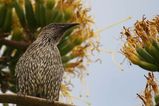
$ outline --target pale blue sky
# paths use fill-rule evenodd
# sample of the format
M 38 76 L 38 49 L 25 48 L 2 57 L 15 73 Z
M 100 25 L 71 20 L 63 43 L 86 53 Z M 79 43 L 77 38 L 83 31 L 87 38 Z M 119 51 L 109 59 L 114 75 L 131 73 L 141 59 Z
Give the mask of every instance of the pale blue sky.
M 125 61 L 123 65 L 124 71 L 121 71 L 117 65 L 112 61 L 112 59 L 111 55 L 103 52 L 99 53 L 96 53 L 96 57 L 92 57 L 94 58 L 98 58 L 98 57 L 102 59 L 102 64 L 98 63 L 92 63 L 88 68 L 90 74 L 87 78 L 87 85 L 90 91 L 90 95 L 87 99 L 91 102 L 92 106 L 141 106 L 141 101 L 137 98 L 136 93 L 141 93 L 142 89 L 144 89 L 145 85 L 145 81 L 146 81 L 144 77 L 147 73 L 146 71 L 134 65 L 130 66 L 128 62 L 129 61 Z M 159 1 L 157 0 L 87 0 L 90 4 L 92 9 L 91 13 L 95 19 L 95 28 L 101 29 L 102 28 L 124 19 L 130 16 L 132 17 L 132 19 L 119 25 L 117 25 L 106 30 L 102 32 L 101 31 L 100 38 L 101 38 L 100 42 L 103 48 L 108 51 L 112 51 L 117 53 L 115 56 L 116 61 L 119 63 L 124 59 L 124 56 L 116 52 L 120 51 L 122 41 L 120 39 L 120 32 L 122 31 L 122 27 L 125 26 L 129 27 L 133 26 L 133 24 L 137 19 L 141 19 L 143 15 L 144 15 L 150 19 L 159 13 Z M 85 104 L 81 103 L 81 101 L 77 103 L 81 106 L 85 106 Z

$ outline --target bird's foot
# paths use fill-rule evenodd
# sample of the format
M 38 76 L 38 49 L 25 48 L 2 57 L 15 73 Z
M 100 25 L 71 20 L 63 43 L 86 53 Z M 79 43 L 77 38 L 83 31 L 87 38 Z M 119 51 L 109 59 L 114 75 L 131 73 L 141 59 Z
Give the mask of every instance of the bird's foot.
M 17 96 L 20 96 L 25 97 L 26 95 L 20 92 L 19 93 L 18 91 Z
M 50 102 L 54 102 L 54 100 L 50 99 L 46 99 L 46 101 Z

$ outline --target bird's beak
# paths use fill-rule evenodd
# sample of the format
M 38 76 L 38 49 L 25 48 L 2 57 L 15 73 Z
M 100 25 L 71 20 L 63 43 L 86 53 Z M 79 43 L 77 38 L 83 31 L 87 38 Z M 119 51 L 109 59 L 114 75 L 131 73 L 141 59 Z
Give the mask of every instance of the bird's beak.
M 80 24 L 78 23 L 70 23 L 72 24 L 67 24 L 64 29 L 66 29 L 66 30 L 76 26 Z

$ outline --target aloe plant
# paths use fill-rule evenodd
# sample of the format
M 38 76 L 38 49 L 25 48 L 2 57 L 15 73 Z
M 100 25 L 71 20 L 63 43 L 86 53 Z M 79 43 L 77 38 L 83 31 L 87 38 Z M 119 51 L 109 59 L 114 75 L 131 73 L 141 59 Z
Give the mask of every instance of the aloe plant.
M 158 106 L 159 104 L 159 90 L 156 78 L 155 78 L 154 74 L 149 72 L 147 77 L 146 75 L 145 77 L 147 80 L 147 82 L 144 90 L 142 94 L 137 94 L 137 95 L 142 101 L 144 106 Z
M 124 31 L 122 32 L 122 36 L 124 36 L 125 40 L 125 42 L 122 48 L 122 51 L 123 53 L 130 62 L 150 72 L 159 72 L 159 16 L 157 16 L 151 20 L 147 20 L 144 16 L 142 20 L 136 22 L 132 28 L 125 28 L 124 26 Z M 153 73 L 149 73 L 148 76 L 145 76 L 147 80 L 147 83 L 144 91 L 142 95 L 138 94 L 137 94 L 139 98 L 143 101 L 143 105 L 146 106 L 158 106 L 159 104 L 159 92 L 157 82 L 154 77 Z
M 75 22 L 80 23 L 80 27 L 76 29 L 72 29 L 67 32 L 58 46 L 59 49 L 62 56 L 63 63 L 65 67 L 66 72 L 68 75 L 73 74 L 78 75 L 75 73 L 82 74 L 83 72 L 74 69 L 84 67 L 83 60 L 86 55 L 86 50 L 91 47 L 91 42 L 92 42 L 90 38 L 94 36 L 94 33 L 92 27 L 93 22 L 91 16 L 89 16 L 89 10 L 82 5 L 80 0 L 76 1 L 77 0 L 0 0 L 0 57 L 0 87 L 2 92 L 4 93 L 8 90 L 16 93 L 14 71 L 16 63 L 19 58 L 24 52 L 29 45 L 36 39 L 39 32 L 41 28 L 48 24 L 53 23 L 71 23 Z M 62 85 L 62 94 L 65 96 L 69 95 L 68 83 L 71 83 L 65 75 L 64 82 Z
M 158 37 L 159 29 L 159 18 L 158 16 L 151 20 L 146 20 L 146 18 L 144 18 L 140 21 L 137 21 L 134 26 L 134 29 L 126 28 L 124 26 L 124 31 L 122 32 L 123 36 L 125 36 L 126 37 L 126 41 L 122 49 L 123 54 L 133 63 L 149 71 L 153 71 L 153 72 L 157 71 L 158 73 L 159 69 L 159 35 Z

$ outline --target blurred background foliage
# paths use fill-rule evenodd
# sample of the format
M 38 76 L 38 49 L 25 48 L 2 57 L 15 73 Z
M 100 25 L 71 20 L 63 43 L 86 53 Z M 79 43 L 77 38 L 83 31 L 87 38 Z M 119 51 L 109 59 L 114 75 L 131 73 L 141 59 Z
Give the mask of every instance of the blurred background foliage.
M 12 92 L 16 93 L 15 79 L 14 75 L 14 71 L 16 63 L 19 58 L 25 51 L 28 46 L 36 39 L 41 28 L 48 24 L 53 23 L 71 23 L 76 22 L 81 24 L 77 29 L 72 29 L 67 32 L 58 46 L 61 54 L 63 63 L 65 67 L 66 74 L 63 82 L 61 92 L 62 90 L 61 96 L 70 96 L 70 91 L 69 87 L 71 84 L 71 80 L 70 76 L 75 76 L 81 79 L 87 73 L 85 70 L 84 58 L 87 58 L 88 54 L 87 53 L 93 52 L 96 48 L 97 42 L 94 32 L 92 28 L 93 21 L 89 13 L 90 8 L 85 8 L 82 4 L 82 0 L 0 0 L 0 87 L 2 92 L 4 93 L 8 90 Z
M 147 78 L 147 83 L 145 88 L 143 92 L 143 94 L 137 94 L 139 98 L 143 101 L 143 105 L 146 106 L 159 106 L 159 91 L 158 87 L 157 80 L 154 75 L 153 72 L 159 72 L 159 16 L 157 16 L 154 18 L 150 20 L 146 19 L 143 15 L 143 18 L 135 23 L 133 27 L 128 28 L 124 27 L 123 29 L 122 36 L 125 40 L 125 42 L 122 48 L 122 52 L 128 60 L 132 63 L 139 66 L 147 71 L 149 71 L 148 76 L 145 76 L 146 80 Z

